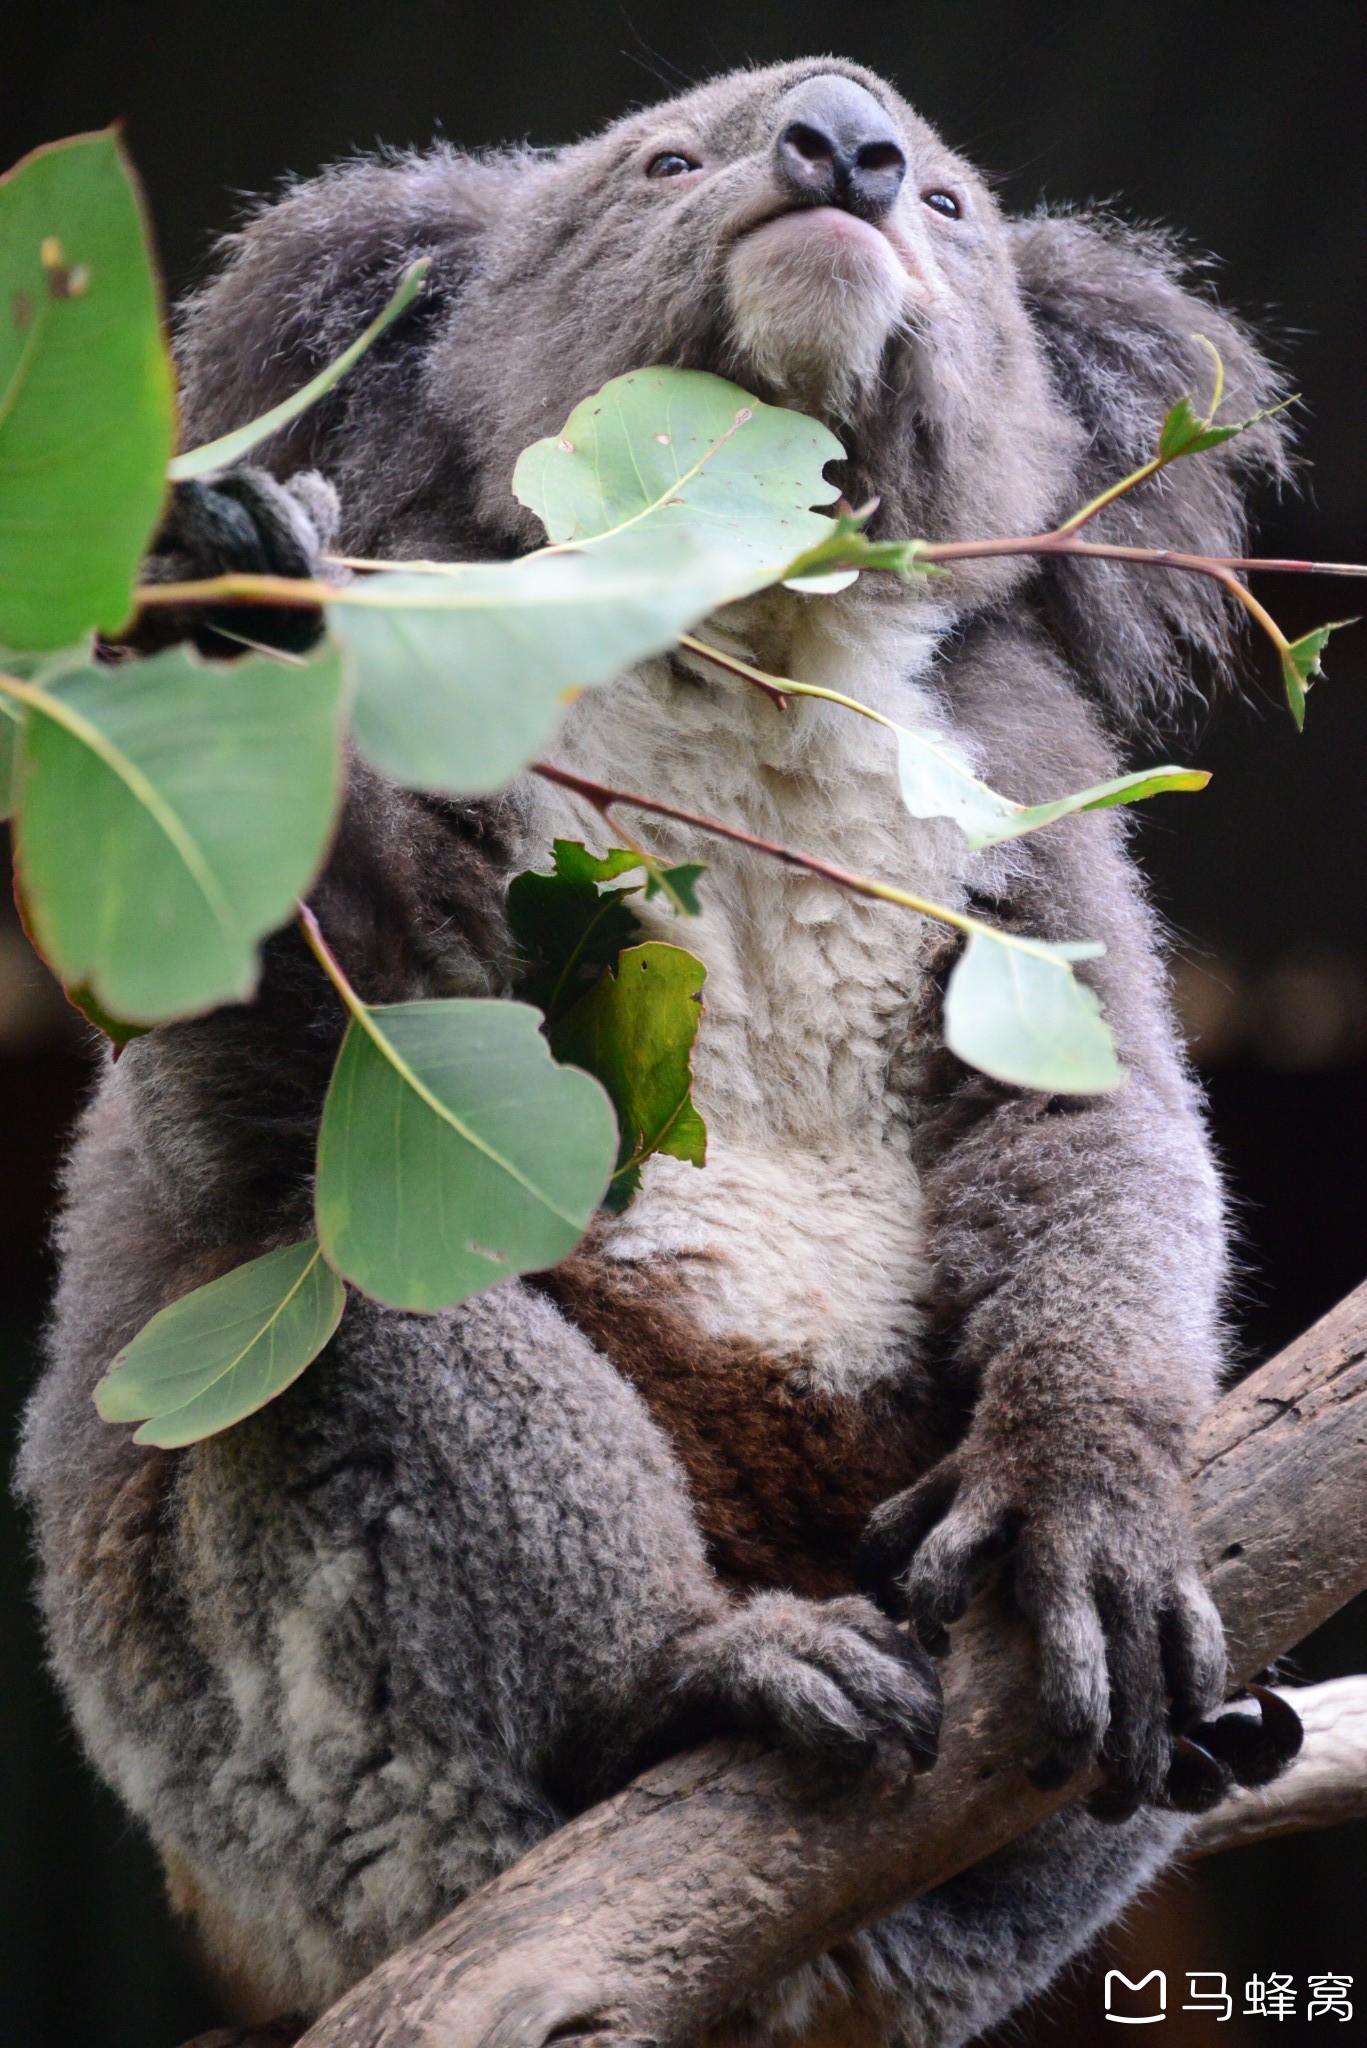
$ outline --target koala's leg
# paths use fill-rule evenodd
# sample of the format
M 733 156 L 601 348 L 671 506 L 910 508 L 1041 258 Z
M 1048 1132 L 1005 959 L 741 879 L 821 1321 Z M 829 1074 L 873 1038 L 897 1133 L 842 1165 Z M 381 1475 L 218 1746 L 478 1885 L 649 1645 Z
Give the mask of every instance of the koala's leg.
M 1011 1846 L 853 1938 L 809 1968 L 796 1973 L 708 2038 L 707 2048 L 916 2048 L 961 2048 L 1045 1987 L 1147 1885 L 1177 1849 L 1190 1822 L 1179 1815 L 1149 1810 L 1118 1826 L 1073 1809 L 1058 1814 Z
M 244 1424 L 179 1454 L 145 1452 L 95 1418 L 88 1390 L 108 1359 L 172 1284 L 166 1242 L 131 1148 L 79 1153 L 51 1365 L 30 1414 L 21 1479 L 38 1513 L 44 1600 L 53 1655 L 92 1757 L 151 1831 L 222 1965 L 254 1986 L 262 2009 L 314 2009 L 530 1847 L 570 1809 L 621 1781 L 651 1754 L 722 1728 L 742 1729 L 856 1762 L 885 1733 L 924 1753 L 933 1748 L 939 1698 L 933 1672 L 894 1626 L 856 1598 L 819 1607 L 776 1593 L 735 1605 L 712 1578 L 676 1460 L 636 1393 L 546 1298 L 513 1282 L 443 1316 L 415 1317 L 354 1300 L 330 1349 L 292 1389 Z

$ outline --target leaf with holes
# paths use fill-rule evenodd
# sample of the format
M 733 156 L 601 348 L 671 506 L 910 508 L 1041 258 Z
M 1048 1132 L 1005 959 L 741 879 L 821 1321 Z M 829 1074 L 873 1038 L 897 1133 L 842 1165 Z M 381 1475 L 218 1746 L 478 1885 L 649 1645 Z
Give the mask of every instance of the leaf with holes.
M 48 672 L 22 689 L 25 720 L 18 761 L 16 846 L 19 883 L 28 925 L 44 955 L 67 986 L 87 991 L 100 1010 L 129 1023 L 151 1023 L 248 997 L 257 983 L 257 942 L 285 920 L 323 861 L 335 814 L 341 779 L 339 720 L 344 677 L 335 649 L 300 667 L 259 658 L 214 668 L 177 649 L 143 662 Z
M 329 1260 L 343 1276 L 389 1305 L 425 1312 L 450 1306 L 517 1273 L 550 1267 L 574 1248 L 605 1191 L 617 1150 L 616 1129 L 608 1097 L 589 1075 L 555 1065 L 532 1006 L 504 1001 L 451 999 L 374 1007 L 355 1005 L 325 1104 L 319 1140 L 316 1199 L 319 1236 Z
M 252 1259 L 160 1311 L 117 1356 L 93 1393 L 97 1410 L 106 1423 L 140 1421 L 134 1442 L 176 1449 L 222 1431 L 264 1406 L 297 1379 L 333 1336 L 345 1306 L 345 1289 L 324 1261 L 316 1238 Z
M 827 428 L 801 414 L 759 401 L 737 385 L 705 372 L 654 366 L 615 379 L 574 409 L 560 432 L 536 443 L 520 457 L 514 473 L 514 494 L 540 518 L 552 542 L 595 541 L 630 530 L 655 533 L 684 529 L 722 543 L 737 572 L 732 597 L 775 580 L 793 560 L 828 536 L 833 521 L 812 507 L 835 502 L 839 492 L 823 476 L 827 464 L 845 459 L 843 446 Z
M 1057 1093 L 1084 1094 L 1110 1092 L 1124 1079 L 1096 994 L 1074 976 L 1072 962 L 1102 954 L 1100 944 L 1051 945 L 979 928 L 970 935 L 966 950 L 951 974 L 944 1006 L 945 1041 L 960 1059 L 1003 1082 Z
M 111 130 L 38 149 L 0 180 L 0 641 L 22 648 L 60 648 L 92 628 L 113 632 L 128 620 L 137 568 L 159 517 L 175 430 L 172 377 L 162 329 L 160 297 L 139 194 L 118 138 Z
M 615 1212 L 624 1208 L 639 1184 L 641 1165 L 656 1151 L 703 1166 L 706 1152 L 706 1126 L 692 1099 L 692 1053 L 700 1021 L 705 968 L 693 953 L 657 941 L 627 948 L 550 1034 L 555 1057 L 596 1075 L 613 1101 L 620 1133 L 618 1160 L 605 1206 Z

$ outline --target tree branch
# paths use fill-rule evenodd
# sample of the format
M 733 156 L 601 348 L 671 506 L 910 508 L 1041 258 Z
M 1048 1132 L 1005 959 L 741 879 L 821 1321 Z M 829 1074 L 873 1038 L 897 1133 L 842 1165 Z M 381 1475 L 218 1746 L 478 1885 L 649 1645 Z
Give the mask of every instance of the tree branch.
M 946 1671 L 946 1740 L 936 1768 L 911 1782 L 886 1760 L 857 1785 L 832 1785 L 788 1757 L 722 1742 L 667 1762 L 561 1830 L 349 1992 L 305 2034 L 303 2048 L 535 2048 L 587 2038 L 684 2048 L 741 1999 L 902 1902 L 944 1882 L 1089 1789 L 1086 1777 L 1051 1795 L 1030 1787 L 1020 1763 L 1035 1745 L 1033 1652 L 1026 1630 L 987 1596 L 960 1625 Z M 1193 1463 L 1194 1509 L 1205 1571 L 1227 1625 L 1233 1678 L 1243 1683 L 1367 1585 L 1367 1523 L 1359 1499 L 1367 1436 L 1367 1285 L 1225 1398 L 1200 1428 Z M 1280 1786 L 1228 1801 L 1195 1830 L 1196 1853 L 1362 1810 L 1363 1680 L 1308 1696 L 1309 1753 Z M 1328 1750 L 1340 1739 L 1353 1794 L 1332 1790 Z
M 1334 1680 L 1286 1694 L 1304 1722 L 1305 1746 L 1288 1771 L 1275 1783 L 1260 1790 L 1236 1790 L 1222 1804 L 1196 1822 L 1184 1846 L 1185 1855 L 1204 1856 L 1275 1836 L 1367 1818 L 1367 1675 Z

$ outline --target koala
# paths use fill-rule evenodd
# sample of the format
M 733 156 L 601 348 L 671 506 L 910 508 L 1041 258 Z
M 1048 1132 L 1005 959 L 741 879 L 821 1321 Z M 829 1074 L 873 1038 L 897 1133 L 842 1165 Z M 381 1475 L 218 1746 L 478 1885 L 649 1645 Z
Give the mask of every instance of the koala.
M 884 1745 L 929 1768 L 942 1710 L 934 1658 L 995 1559 L 1039 1642 L 1039 1732 L 1022 1729 L 1022 1761 L 1050 1784 L 1099 1759 L 1103 1791 L 764 1994 L 727 2024 L 755 2045 L 848 2037 L 953 2048 L 1038 1990 L 1181 1847 L 1184 1805 L 1277 1762 L 1207 1726 L 1226 1690 L 1221 1624 L 1197 1572 L 1183 1477 L 1191 1433 L 1225 1365 L 1222 1191 L 1167 999 L 1160 937 L 1116 811 L 1074 817 L 1005 847 L 972 853 L 954 824 L 906 815 L 881 729 L 814 699 L 775 703 L 690 651 L 646 662 L 567 707 L 550 754 L 568 769 L 697 810 L 1046 939 L 1104 939 L 1084 973 L 1104 1003 L 1127 1075 L 1117 1093 L 1077 1098 L 1005 1086 L 959 1064 L 941 1042 L 945 930 L 723 842 L 707 845 L 702 915 L 684 936 L 709 969 L 694 1092 L 710 1129 L 707 1166 L 652 1158 L 635 1201 L 558 1266 L 427 1317 L 353 1298 L 323 1359 L 259 1415 L 182 1453 L 142 1449 L 95 1417 L 91 1387 L 153 1312 L 236 1263 L 309 1232 L 314 1137 L 344 1017 L 293 928 L 269 939 L 257 998 L 138 1037 L 103 1073 L 67 1165 L 59 1292 L 21 1456 L 52 1658 L 89 1756 L 157 1843 L 174 1900 L 259 2009 L 314 2012 L 569 1816 L 680 1744 L 735 1730 L 853 1769 Z M 881 78 L 825 58 L 731 73 L 566 148 L 471 157 L 448 148 L 346 163 L 257 211 L 180 316 L 185 436 L 210 438 L 286 396 L 357 334 L 416 256 L 432 259 L 426 290 L 345 382 L 268 446 L 264 464 L 178 491 L 149 574 L 317 570 L 322 556 L 509 559 L 545 539 L 509 488 L 516 455 L 611 377 L 650 363 L 707 369 L 829 422 L 847 452 L 830 477 L 883 535 L 961 538 L 1040 532 L 1148 457 L 1166 407 L 1208 383 L 1214 341 L 1237 418 L 1276 395 L 1276 373 L 1158 235 L 1076 211 L 1007 218 L 984 181 Z M 1226 609 L 1206 582 L 1074 560 L 1011 558 L 912 582 L 871 575 L 838 596 L 769 591 L 709 620 L 711 644 L 944 736 L 1010 797 L 1031 802 L 1114 775 L 1128 742 L 1234 663 Z M 531 778 L 480 802 L 404 791 L 353 761 L 335 846 L 310 900 L 335 951 L 368 1001 L 518 993 L 505 888 L 562 834 L 604 849 L 602 821 L 576 797 Z M 1096 533 L 1153 547 L 1242 553 L 1248 489 L 1286 466 L 1279 428 L 1266 423 L 1114 504 Z M 700 857 L 697 834 L 649 817 L 641 839 L 664 860 Z M 644 935 L 680 938 L 666 911 L 642 903 Z

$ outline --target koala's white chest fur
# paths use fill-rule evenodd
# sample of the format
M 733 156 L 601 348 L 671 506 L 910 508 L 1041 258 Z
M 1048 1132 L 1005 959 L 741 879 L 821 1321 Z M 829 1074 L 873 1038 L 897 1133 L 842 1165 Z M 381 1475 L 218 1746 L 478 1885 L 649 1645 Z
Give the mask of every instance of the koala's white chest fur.
M 700 1323 L 714 1335 L 744 1335 L 794 1359 L 804 1376 L 837 1392 L 902 1368 L 912 1355 L 927 1267 L 904 1102 L 891 1073 L 920 990 L 924 921 L 897 907 L 867 900 L 742 847 L 636 812 L 630 827 L 666 860 L 705 858 L 702 917 L 688 924 L 654 904 L 637 908 L 649 935 L 695 950 L 708 968 L 693 1091 L 709 1127 L 706 1168 L 660 1157 L 647 1163 L 640 1192 L 607 1241 L 611 1255 L 633 1261 L 668 1260 Z M 822 701 L 792 697 L 785 712 L 752 686 L 694 662 L 686 674 L 657 662 L 577 701 L 556 742 L 555 759 L 589 776 L 666 800 L 951 905 L 962 900 L 968 856 L 956 827 L 912 820 L 899 799 L 891 734 L 883 727 Z M 781 592 L 713 621 L 704 636 L 779 673 L 844 692 L 905 723 L 944 727 L 944 711 L 928 680 L 946 617 L 906 603 L 800 599 Z M 605 827 L 591 810 L 546 788 L 534 800 L 529 859 L 544 862 L 552 835 L 581 837 L 601 851 Z

